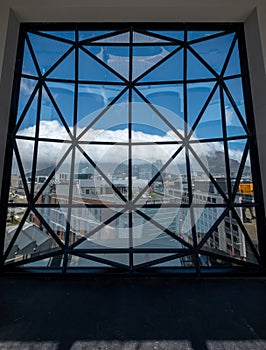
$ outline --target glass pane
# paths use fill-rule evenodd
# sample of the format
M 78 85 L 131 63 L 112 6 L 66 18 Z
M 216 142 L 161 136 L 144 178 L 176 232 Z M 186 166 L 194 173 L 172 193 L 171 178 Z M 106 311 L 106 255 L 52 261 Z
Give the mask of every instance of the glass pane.
M 60 250 L 57 244 L 47 231 L 33 212 L 30 212 L 15 241 L 8 255 L 6 262 L 7 263 L 15 262 L 35 257 L 38 257 L 44 254 L 50 253 L 56 250 Z M 5 240 L 8 247 L 11 241 L 11 237 L 13 237 L 17 230 L 19 223 L 9 226 Z
M 237 259 L 254 263 L 258 263 L 253 251 L 244 233 L 238 223 L 234 215 L 233 216 L 230 212 L 224 219 L 207 241 L 203 248 L 204 250 L 215 253 L 221 256 L 221 260 L 223 260 L 223 256 L 228 258 L 229 257 Z M 251 218 L 254 216 L 254 208 L 250 207 L 249 211 L 239 208 L 235 208 L 244 226 L 247 233 L 250 237 L 255 249 L 257 248 L 257 242 L 256 220 Z
M 170 57 L 164 62 L 141 79 L 140 82 L 147 82 L 165 81 L 169 81 L 182 80 L 183 78 L 183 50 L 181 50 L 177 52 L 177 53 Z M 161 58 L 165 57 L 170 53 L 164 48 L 161 54 Z M 171 49 L 172 51 L 172 46 Z
M 129 32 L 125 32 L 127 33 L 120 34 L 116 34 L 116 36 L 114 32 L 114 35 L 103 39 L 96 40 L 93 42 L 97 43 L 96 42 L 100 44 L 101 43 L 129 43 Z
M 183 41 L 184 39 L 184 32 L 182 31 L 172 31 L 166 30 L 163 30 L 159 31 L 150 31 L 153 33 L 168 37 L 170 41 L 172 39 L 179 40 Z
M 229 93 L 232 97 L 237 107 L 241 114 L 241 115 L 245 122 L 246 120 L 246 114 L 244 100 L 243 91 L 242 82 L 241 78 L 235 78 L 237 79 L 232 79 L 226 80 L 225 84 L 229 90 Z
M 37 114 L 38 94 L 39 93 L 37 93 L 34 98 L 27 111 L 21 123 L 17 132 L 17 135 L 24 136 L 35 137 L 35 131 Z M 17 122 L 20 122 L 20 119 L 18 119 Z
M 74 118 L 73 116 L 74 112 L 74 84 L 63 83 L 49 82 L 48 81 L 47 85 L 52 95 L 52 97 L 69 127 L 73 126 L 73 122 Z
M 91 40 L 95 41 L 100 36 L 111 33 L 111 31 L 92 30 L 90 31 L 80 30 L 82 31 L 79 31 L 79 41 L 87 40 Z
M 205 79 L 209 79 L 214 77 L 210 70 L 192 53 L 189 51 L 187 51 L 187 78 L 188 80 Z
M 190 41 L 198 39 L 203 39 L 216 34 L 221 33 L 223 32 L 215 31 L 188 31 L 188 40 Z
M 58 79 L 73 80 L 75 79 L 75 52 L 73 51 L 48 75 L 48 78 Z
M 129 238 L 130 234 L 129 225 L 129 218 L 128 213 L 124 213 L 117 218 L 115 218 L 116 211 L 112 210 L 112 204 L 110 204 L 110 208 L 84 208 L 86 215 L 81 217 L 83 218 L 82 222 L 74 213 L 71 218 L 71 230 L 73 242 L 79 242 L 75 249 L 89 249 L 93 247 L 97 248 L 101 247 L 116 248 L 129 248 Z M 107 224 L 102 224 L 107 220 L 111 221 Z
M 29 75 L 38 76 L 36 68 L 30 51 L 27 43 L 25 42 L 24 54 L 23 59 L 22 73 L 25 74 Z
M 55 36 L 59 38 L 65 39 L 73 41 L 75 40 L 75 33 L 74 29 L 73 31 L 63 31 L 60 30 L 56 31 L 40 31 L 40 33 L 42 33 L 51 35 Z
M 169 233 L 164 232 L 163 229 L 156 226 L 156 223 L 168 230 L 176 237 L 180 238 L 190 244 L 193 244 L 190 211 L 189 209 L 176 207 L 170 208 L 165 208 L 161 207 L 157 208 L 151 208 L 141 208 L 139 212 L 144 214 L 156 222 L 154 223 L 137 213 L 133 215 L 134 226 L 133 229 L 133 245 L 143 249 L 148 248 L 174 248 L 172 249 L 181 248 L 187 248 Z M 148 199 L 145 204 L 158 204 L 159 201 Z
M 199 244 L 201 241 L 224 212 L 225 208 L 211 207 L 200 207 L 198 208 L 194 208 L 194 219 L 197 235 L 197 240 Z M 202 205 L 209 204 L 214 204 L 212 205 L 220 204 L 220 198 L 214 194 L 206 193 L 205 195 L 203 194 L 198 195 L 197 203 Z
M 239 74 L 241 73 L 240 61 L 239 54 L 238 42 L 236 42 L 234 49 L 230 57 L 230 59 L 225 72 L 225 76 L 227 76 Z
M 59 40 L 49 39 L 45 37 L 36 34 L 28 33 L 29 37 L 36 57 L 38 62 L 39 67 L 42 74 L 45 74 L 58 59 L 63 56 L 63 54 L 72 46 Z
M 218 73 L 220 73 L 223 67 L 231 45 L 235 34 L 233 33 L 212 39 L 208 39 L 192 45 L 192 46 L 203 59 Z
M 215 138 L 219 138 L 223 137 L 222 126 L 221 108 L 220 101 L 220 96 L 219 91 L 217 88 L 208 105 L 200 119 L 197 125 L 194 129 L 194 134 L 193 136 L 199 139 Z M 196 96 L 198 95 L 197 90 L 191 90 L 193 91 L 188 90 L 189 97 L 188 101 L 190 102 L 188 109 L 189 117 L 189 122 L 189 126 L 193 127 L 193 120 L 194 119 L 190 119 L 191 116 L 193 118 L 193 109 L 196 107 L 190 107 L 194 105 L 194 102 L 192 102 L 193 96 L 197 102 Z M 207 95 L 209 91 L 200 91 L 201 98 L 203 98 L 202 94 Z M 202 112 L 198 110 L 195 115 L 197 118 L 199 113 Z M 190 112 L 192 108 L 192 116 Z
M 141 265 L 144 264 L 149 263 L 149 267 L 153 265 L 153 261 L 156 265 L 156 260 L 164 258 L 171 258 L 173 255 L 165 253 L 134 253 L 133 257 L 134 265 L 135 266 Z
M 195 122 L 213 89 L 214 85 L 214 83 L 209 82 L 207 83 L 198 83 L 188 84 L 187 87 L 187 103 L 188 123 L 189 126 L 191 129 Z M 218 103 L 219 101 L 219 96 L 217 92 L 216 91 L 215 99 L 209 102 L 211 103 L 208 104 Z M 212 115 L 214 111 L 210 111 L 209 110 L 208 115 Z M 206 118 L 211 120 L 213 118 L 209 116 L 209 119 L 206 115 Z
M 116 82 L 121 81 L 117 75 L 113 73 L 106 67 L 100 63 L 94 58 L 84 51 L 80 50 L 79 53 L 79 79 L 89 81 Z M 94 46 L 91 50 L 87 50 L 92 54 L 100 56 L 103 62 L 108 65 L 108 58 L 109 60 L 108 54 L 105 54 L 104 48 L 99 47 L 95 48 Z
M 80 99 L 79 110 L 79 121 L 77 130 L 81 140 L 89 142 L 94 141 L 124 142 L 128 142 L 128 116 L 129 110 L 128 97 L 127 93 L 123 94 L 116 102 L 115 104 L 109 105 L 108 109 L 104 108 L 121 92 L 117 89 L 109 90 L 109 89 L 98 91 L 99 95 L 96 96 L 96 89 L 94 93 L 88 93 Z M 97 103 L 103 107 L 93 110 L 97 107 Z M 109 94 L 109 101 L 106 95 Z
M 70 255 L 69 257 L 68 264 L 69 267 L 102 267 L 107 266 L 112 267 L 112 265 L 108 265 L 107 261 L 124 265 L 125 265 L 126 268 L 129 264 L 129 254 L 109 254 L 105 253 L 107 254 L 89 254 L 87 255 L 88 259 L 85 259 L 74 255 Z M 97 261 L 90 260 L 91 257 L 91 259 L 96 258 L 103 259 L 103 262 Z M 104 261 L 105 261 L 107 262 L 105 264 Z

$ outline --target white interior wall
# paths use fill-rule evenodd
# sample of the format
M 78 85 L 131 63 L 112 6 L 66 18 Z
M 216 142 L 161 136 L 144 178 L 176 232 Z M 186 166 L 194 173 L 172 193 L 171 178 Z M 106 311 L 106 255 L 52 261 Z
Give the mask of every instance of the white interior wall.
M 48 0 L 44 1 L 36 0 L 6 0 L 0 2 L 0 116 L 1 120 L 0 137 L 0 187 L 2 182 L 2 172 L 9 114 L 10 98 L 12 86 L 19 22 L 66 22 L 71 21 L 82 22 L 121 22 L 130 21 L 135 22 L 139 21 L 152 22 L 218 22 L 245 22 L 248 54 L 250 66 L 250 73 L 257 131 L 265 204 L 266 202 L 266 153 L 264 149 L 266 145 L 266 77 L 265 73 L 266 61 L 266 0 L 200 0 L 146 0 L 74 0 Z

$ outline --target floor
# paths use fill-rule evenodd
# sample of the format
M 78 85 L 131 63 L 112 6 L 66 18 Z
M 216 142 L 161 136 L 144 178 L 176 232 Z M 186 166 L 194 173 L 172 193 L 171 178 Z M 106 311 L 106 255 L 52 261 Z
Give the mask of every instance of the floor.
M 79 278 L 70 276 L 69 278 L 27 277 L 0 277 L 1 298 L 0 315 L 0 350 L 83 350 L 88 349 L 133 350 L 160 349 L 171 350 L 234 350 L 243 349 L 266 350 L 266 279 L 262 278 L 221 279 L 207 278 L 198 279 L 184 278 L 129 278 L 95 277 Z

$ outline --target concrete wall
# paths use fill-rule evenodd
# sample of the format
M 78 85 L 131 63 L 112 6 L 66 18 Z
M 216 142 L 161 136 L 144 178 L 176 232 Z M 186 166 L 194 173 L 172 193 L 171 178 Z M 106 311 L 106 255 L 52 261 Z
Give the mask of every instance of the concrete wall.
M 77 0 L 48 0 L 44 1 L 36 0 L 6 0 L 0 2 L 0 117 L 1 121 L 0 136 L 0 187 L 1 185 L 4 154 L 9 113 L 10 97 L 12 85 L 19 22 L 63 22 L 72 21 L 97 22 L 136 21 L 169 22 L 173 21 L 184 22 L 191 22 L 195 21 L 202 22 L 245 22 L 246 33 L 252 90 L 258 139 L 259 152 L 264 193 L 264 199 L 266 204 L 266 153 L 264 149 L 266 145 L 266 49 L 266 0 L 189 0 L 185 1 L 181 0 Z

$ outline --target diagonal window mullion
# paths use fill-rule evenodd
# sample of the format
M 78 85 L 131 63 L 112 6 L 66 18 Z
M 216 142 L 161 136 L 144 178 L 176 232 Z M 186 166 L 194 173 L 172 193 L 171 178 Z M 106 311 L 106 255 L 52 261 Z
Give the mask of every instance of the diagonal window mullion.
M 211 181 L 214 185 L 217 190 L 221 195 L 226 203 L 229 203 L 229 201 L 226 195 L 214 178 L 206 167 L 197 154 L 194 150 L 189 144 L 188 146 L 190 151 L 193 155 L 199 164 Z
M 21 231 L 22 230 L 28 216 L 30 212 L 30 208 L 28 207 L 25 212 L 22 219 L 21 220 L 10 242 L 5 252 L 3 257 L 3 261 L 5 261 L 7 258 L 11 250 L 19 235 Z
M 192 250 L 193 253 L 194 251 L 194 250 L 193 246 L 181 238 L 179 237 L 171 231 L 160 224 L 160 223 L 149 216 L 141 211 L 137 209 L 135 212 L 141 216 L 146 220 L 149 222 L 150 222 L 155 226 L 170 236 L 183 245 Z
M 42 74 L 39 66 L 38 61 L 35 54 L 30 40 L 27 34 L 26 37 L 26 41 L 28 45 L 33 61 L 34 64 L 38 75 L 40 79 L 42 76 Z
M 166 117 L 164 117 L 162 113 L 144 96 L 136 87 L 133 87 L 134 90 L 143 100 L 158 116 L 179 138 L 183 141 L 184 141 L 184 138 L 182 134 L 168 121 Z
M 190 139 L 192 135 L 199 123 L 209 104 L 216 91 L 219 84 L 217 81 L 210 93 L 199 114 L 194 123 L 188 135 L 188 139 Z
M 85 39 L 81 41 L 79 41 L 79 45 L 82 45 L 89 46 L 91 42 L 92 43 L 96 41 L 99 41 L 113 37 L 117 37 L 119 35 L 123 34 L 128 33 L 130 29 L 128 28 L 126 28 L 126 29 L 114 31 L 110 33 L 103 34 L 89 39 Z M 99 44 L 101 44 L 100 42 Z
M 249 140 L 247 140 L 242 156 L 242 157 L 238 172 L 235 182 L 234 187 L 232 193 L 232 201 L 234 201 L 236 197 L 238 190 L 238 189 L 241 179 L 245 166 L 248 155 L 249 147 Z
M 19 152 L 18 148 L 17 143 L 18 142 L 14 141 L 13 147 L 16 157 L 18 166 L 20 173 L 20 174 L 23 184 L 26 196 L 28 202 L 30 202 L 30 195 L 28 187 L 24 170 L 21 158 Z
M 261 263 L 261 258 L 256 249 L 253 242 L 252 241 L 245 227 L 236 210 L 233 206 L 232 209 L 232 215 L 234 219 L 236 219 L 237 222 L 242 232 L 250 247 L 257 260 L 260 265 Z
M 161 65 L 166 61 L 176 54 L 177 53 L 183 49 L 183 45 L 181 46 L 180 46 L 167 55 L 159 61 L 153 65 L 147 70 L 136 78 L 133 82 L 133 84 L 139 83 L 137 82 L 142 79 L 151 72 Z
M 69 154 L 72 150 L 73 149 L 73 145 L 71 145 L 65 152 L 61 159 L 60 160 L 50 174 L 38 192 L 35 196 L 33 200 L 33 203 L 36 203 L 39 198 L 44 190 L 48 185 L 49 183 L 53 178 L 58 169 L 59 169 Z
M 80 134 L 81 135 L 77 136 L 77 141 L 79 141 L 88 131 L 105 113 L 109 111 L 109 110 L 125 93 L 128 89 L 127 85 L 109 104 L 90 122 Z
M 148 36 L 163 40 L 168 40 L 166 41 L 174 44 L 177 45 L 182 45 L 184 41 L 169 37 L 168 36 L 156 33 L 154 33 L 148 30 L 134 29 L 134 32 Z
M 210 228 L 203 238 L 202 239 L 198 245 L 197 249 L 201 249 L 210 237 L 211 235 L 215 230 L 221 223 L 230 211 L 230 207 L 227 207 L 215 222 Z
M 92 53 L 86 48 L 82 46 L 78 47 L 85 53 L 90 56 L 93 60 L 97 61 L 100 65 L 104 67 L 109 71 L 115 75 L 126 84 L 128 83 L 127 79 L 126 79 L 115 70 L 111 67 L 109 66 L 95 55 Z
M 18 266 L 27 264 L 43 260 L 45 259 L 54 257 L 62 254 L 63 253 L 59 250 L 58 250 L 56 251 L 49 252 L 39 256 L 36 256 L 28 258 L 13 262 L 8 263 L 7 262 L 5 266 L 7 270 L 8 268 L 9 267 L 16 267 Z
M 50 90 L 45 82 L 43 82 L 43 85 L 57 113 L 66 130 L 72 140 L 73 138 L 73 134 L 72 134 L 68 125 L 65 120 L 65 119 L 62 114 Z
M 73 249 L 91 237 L 96 233 L 106 226 L 108 225 L 122 215 L 127 211 L 127 208 L 123 208 L 123 209 L 115 214 L 114 215 L 103 222 L 98 226 L 93 229 L 85 235 L 72 244 L 68 247 L 69 250 Z
M 73 251 L 75 252 L 71 252 L 71 255 L 77 256 L 83 258 L 87 260 L 109 265 L 116 268 L 124 269 L 128 270 L 129 268 L 127 265 L 123 264 L 110 260 L 96 256 L 89 254 L 88 254 L 77 252 Z M 102 252 L 96 252 L 99 254 Z
M 232 54 L 237 41 L 237 34 L 235 34 L 235 35 L 230 46 L 227 56 L 225 60 L 225 62 L 222 68 L 221 73 L 220 75 L 222 76 L 224 75 L 226 70 Z
M 134 197 L 133 203 L 136 203 L 141 197 L 149 188 L 156 180 L 161 174 L 174 160 L 183 149 L 185 145 L 181 145 L 176 151 L 161 168 L 161 169 L 157 171 L 157 172 L 148 183 L 138 194 L 135 198 Z
M 93 167 L 104 179 L 108 184 L 115 192 L 123 201 L 123 202 L 127 202 L 127 200 L 123 195 L 104 173 L 93 160 L 82 148 L 80 145 L 77 145 L 77 147 L 81 153 L 89 162 Z
M 234 100 L 234 99 L 231 94 L 227 86 L 223 81 L 222 84 L 223 88 L 235 111 L 244 129 L 247 134 L 247 135 L 251 135 L 251 134 L 250 130 L 249 130 L 247 125 Z
M 205 66 L 216 78 L 219 78 L 219 76 L 217 72 L 200 56 L 190 45 L 187 45 L 188 50 Z
M 38 82 L 35 87 L 28 101 L 27 102 L 26 106 L 25 106 L 23 111 L 13 131 L 12 132 L 13 137 L 18 131 L 23 121 L 23 120 L 27 113 L 37 93 L 40 88 L 41 84 L 42 83 Z
M 43 76 L 43 78 L 45 78 L 55 70 L 58 65 L 60 65 L 71 53 L 75 48 L 74 45 L 68 49 L 55 63 L 51 66 Z
M 150 261 L 136 265 L 133 268 L 134 271 L 149 267 L 155 267 L 156 269 L 156 265 L 162 263 L 167 262 L 180 258 L 191 255 L 191 253 L 177 253 L 175 254 L 160 258 Z
M 27 32 L 30 33 L 40 36 L 57 41 L 72 45 L 73 45 L 74 41 L 72 41 L 72 40 L 57 36 L 53 34 L 46 33 L 36 30 L 37 31 L 31 30 Z M 60 34 L 60 31 L 59 32 Z
M 65 247 L 63 243 L 58 237 L 55 233 L 50 226 L 43 217 L 37 210 L 36 208 L 32 207 L 32 209 L 31 209 L 38 218 L 43 226 L 44 226 L 51 236 L 56 242 L 61 249 L 64 250 Z

